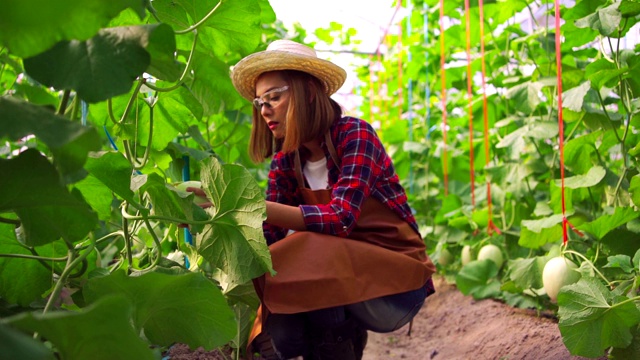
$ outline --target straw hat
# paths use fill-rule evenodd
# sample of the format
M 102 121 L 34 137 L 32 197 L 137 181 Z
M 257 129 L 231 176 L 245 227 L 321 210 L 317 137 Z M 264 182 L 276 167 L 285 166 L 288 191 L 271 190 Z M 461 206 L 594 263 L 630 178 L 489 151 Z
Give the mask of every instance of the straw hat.
M 262 73 L 278 70 L 296 70 L 308 73 L 321 80 L 328 95 L 335 93 L 342 85 L 346 79 L 346 74 L 345 70 L 331 62 L 318 58 L 314 49 L 290 40 L 276 40 L 269 45 L 265 51 L 255 53 L 246 57 L 237 63 L 233 69 L 231 77 L 236 90 L 245 98 L 251 101 L 255 98 L 255 87 L 257 79 Z

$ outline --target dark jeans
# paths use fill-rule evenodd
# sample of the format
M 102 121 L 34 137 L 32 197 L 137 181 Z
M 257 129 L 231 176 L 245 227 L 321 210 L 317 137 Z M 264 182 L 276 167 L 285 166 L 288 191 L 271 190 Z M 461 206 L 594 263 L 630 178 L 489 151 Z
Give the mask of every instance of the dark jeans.
M 293 314 L 270 314 L 267 320 L 266 329 L 270 335 L 276 349 L 282 358 L 286 359 L 298 356 L 308 356 L 310 351 L 312 332 L 319 329 L 328 330 L 336 328 L 343 324 L 350 318 L 354 319 L 360 327 L 376 332 L 390 332 L 398 329 L 408 323 L 418 312 L 422 306 L 428 294 L 425 286 L 415 290 L 377 298 L 354 304 L 317 310 L 309 312 Z

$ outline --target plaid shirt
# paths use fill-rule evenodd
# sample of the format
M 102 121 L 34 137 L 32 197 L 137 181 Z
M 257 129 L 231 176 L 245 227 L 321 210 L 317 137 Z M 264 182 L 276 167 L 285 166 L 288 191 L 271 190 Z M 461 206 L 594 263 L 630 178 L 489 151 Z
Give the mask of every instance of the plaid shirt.
M 392 163 L 374 129 L 363 120 L 351 117 L 343 117 L 331 126 L 331 137 L 341 164 L 340 169 L 333 161 L 323 139 L 321 145 L 326 155 L 329 174 L 329 185 L 332 190 L 331 203 L 324 205 L 304 205 L 299 191 L 294 168 L 294 153 L 277 152 L 272 159 L 266 195 L 266 200 L 299 207 L 303 215 L 307 230 L 347 238 L 355 226 L 365 199 L 370 196 L 385 204 L 413 227 L 418 232 L 416 221 L 407 202 L 407 197 L 404 189 L 401 185 Z M 264 231 L 268 244 L 278 241 L 286 235 L 287 229 L 264 223 Z

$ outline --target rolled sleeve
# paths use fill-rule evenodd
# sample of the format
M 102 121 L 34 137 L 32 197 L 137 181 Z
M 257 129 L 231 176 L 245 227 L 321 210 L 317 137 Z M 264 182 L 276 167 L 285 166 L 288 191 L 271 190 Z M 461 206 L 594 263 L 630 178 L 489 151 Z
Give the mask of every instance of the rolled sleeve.
M 381 171 L 381 166 L 385 163 L 380 161 L 381 151 L 381 144 L 372 128 L 362 121 L 352 121 L 345 128 L 340 130 L 336 147 L 341 162 L 336 181 L 332 186 L 332 199 L 330 203 L 325 205 L 300 205 L 307 230 L 343 237 L 348 237 L 359 219 L 362 205 L 371 192 Z

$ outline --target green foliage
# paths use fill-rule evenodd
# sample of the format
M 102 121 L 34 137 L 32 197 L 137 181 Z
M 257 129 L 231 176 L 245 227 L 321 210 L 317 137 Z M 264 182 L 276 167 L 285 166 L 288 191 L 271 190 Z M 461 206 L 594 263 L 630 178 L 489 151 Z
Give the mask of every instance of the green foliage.
M 640 310 L 627 297 L 618 295 L 609 290 L 597 280 L 590 278 L 583 278 L 578 283 L 564 287 L 560 292 L 558 299 L 560 309 L 558 313 L 560 320 L 559 325 L 565 344 L 576 355 L 588 357 L 597 357 L 604 354 L 604 350 L 610 347 L 625 348 L 630 345 L 633 336 L 630 328 L 640 323 Z
M 34 332 L 46 339 L 46 349 L 32 356 L 67 358 L 99 353 L 107 332 L 123 335 L 107 352 L 112 356 L 130 345 L 132 359 L 155 356 L 146 347 L 180 341 L 209 348 L 228 343 L 242 350 L 257 303 L 250 279 L 273 270 L 260 226 L 265 214 L 260 192 L 266 177 L 266 165 L 251 165 L 247 151 L 251 106 L 234 91 L 228 68 L 248 53 L 264 49 L 271 40 L 285 37 L 304 42 L 306 30 L 298 26 L 288 33 L 277 20 L 267 0 L 194 1 L 71 1 L 59 6 L 40 0 L 0 2 L 0 139 L 5 145 L 0 151 L 0 289 L 2 321 L 0 330 L 18 341 L 10 343 L 11 354 L 25 351 Z M 456 282 L 460 290 L 479 299 L 493 296 L 515 306 L 557 309 L 564 342 L 573 355 L 636 358 L 640 341 L 637 288 L 639 282 L 640 130 L 640 46 L 623 48 L 616 43 L 640 19 L 638 1 L 582 0 L 561 9 L 562 109 L 558 105 L 555 29 L 536 19 L 528 29 L 512 21 L 514 15 L 542 11 L 534 1 L 487 1 L 484 5 L 484 38 L 480 38 L 480 8 L 472 1 L 470 30 L 465 27 L 463 2 L 444 2 L 447 28 L 440 34 L 438 1 L 410 1 L 403 36 L 387 34 L 388 52 L 356 71 L 364 84 L 357 89 L 367 100 L 358 111 L 363 118 L 375 123 L 408 194 L 430 254 L 436 259 L 446 251 L 454 258 L 438 270 Z M 541 272 L 546 259 L 562 254 L 581 264 L 582 280 L 561 290 L 556 307 L 540 292 Z M 206 316 L 193 320 L 219 339 L 192 333 L 180 320 L 176 331 L 162 329 L 163 321 L 183 312 L 174 286 L 203 302 L 195 305 Z M 500 270 L 490 261 L 459 262 L 465 244 L 476 252 L 488 242 L 499 245 L 508 261 Z M 323 42 L 358 47 L 358 34 L 343 24 L 334 23 L 313 33 Z M 172 186 L 184 180 L 201 180 L 214 206 L 204 211 Z M 466 35 L 470 31 L 472 95 L 467 88 Z M 137 316 L 153 309 L 164 315 L 147 322 Z M 132 296 L 142 289 L 167 300 L 163 303 L 144 294 Z M 70 348 L 68 340 L 88 345 L 86 350 Z M 484 64 L 486 92 L 477 81 Z M 485 46 L 485 59 L 479 58 L 481 40 Z M 88 324 L 104 320 L 104 328 Z M 565 235 L 569 243 L 557 250 Z
M 260 182 L 265 180 L 265 165 L 249 164 L 247 150 L 251 106 L 235 92 L 229 77 L 230 66 L 283 32 L 267 0 L 197 1 L 156 1 L 70 2 L 61 7 L 35 0 L 19 3 L 0 1 L 3 11 L 0 18 L 0 139 L 4 145 L 0 154 L 0 294 L 1 332 L 14 341 L 0 344 L 3 354 L 32 358 L 111 358 L 134 359 L 157 358 L 162 350 L 175 342 L 211 349 L 232 344 L 242 354 L 258 303 L 250 280 L 273 270 L 261 227 L 265 209 Z M 202 181 L 214 206 L 205 210 L 193 204 L 191 195 L 177 191 L 173 184 L 192 178 Z
M 7 319 L 3 319 L 3 323 L 25 331 L 36 332 L 43 336 L 56 346 L 62 358 L 75 359 L 87 358 L 104 359 L 155 359 L 147 344 L 139 337 L 131 326 L 130 321 L 133 311 L 131 304 L 122 296 L 110 295 L 78 312 L 59 312 L 46 314 L 36 313 L 23 313 Z
M 203 347 L 209 349 L 226 344 L 235 334 L 235 318 L 223 295 L 216 285 L 201 274 L 189 273 L 178 275 L 172 274 L 150 273 L 135 277 L 130 277 L 123 271 L 118 271 L 108 276 L 90 279 L 84 288 L 83 295 L 89 305 L 111 295 L 123 295 L 132 305 L 131 322 L 136 332 L 142 334 L 154 344 L 168 346 L 176 342 L 186 343 L 193 348 Z
M 618 42 L 639 19 L 638 1 L 582 0 L 560 8 L 562 109 L 558 100 L 556 39 L 552 4 L 510 1 L 484 3 L 484 38 L 480 38 L 479 5 L 472 2 L 467 30 L 463 2 L 444 2 L 445 31 L 441 34 L 438 1 L 412 1 L 411 12 L 411 33 L 403 32 L 403 39 L 391 34 L 384 39 L 390 50 L 383 59 L 374 59 L 358 73 L 363 83 L 361 95 L 374 97 L 361 108 L 364 118 L 381 123 L 379 133 L 389 148 L 402 182 L 411 192 L 410 197 L 432 258 L 437 259 L 445 248 L 455 260 L 437 269 L 449 279 L 454 279 L 460 291 L 478 298 L 495 297 L 515 306 L 532 306 L 566 312 L 567 303 L 551 304 L 542 289 L 541 274 L 547 259 L 564 253 L 583 266 L 583 280 L 571 288 L 580 293 L 597 277 L 609 288 L 628 296 L 624 311 L 640 305 L 640 300 L 632 295 L 638 290 L 638 268 L 628 260 L 639 250 L 638 206 L 640 202 L 638 112 L 640 69 L 637 64 L 639 47 Z M 633 315 L 613 332 L 626 334 L 624 342 L 613 341 L 599 332 L 601 324 L 596 322 L 562 331 L 566 346 L 572 354 L 636 354 L 637 326 Z M 461 265 L 462 250 L 466 245 L 477 251 L 488 241 L 501 246 L 509 262 L 495 273 L 477 261 Z M 573 304 L 571 311 L 590 311 L 585 303 Z M 512 18 L 516 14 L 532 26 L 526 28 Z M 471 63 L 467 65 L 467 32 L 471 40 L 469 46 Z M 470 95 L 467 90 L 468 70 L 472 78 Z M 396 68 L 400 62 L 404 70 L 402 79 Z M 485 75 L 486 91 L 478 79 Z M 410 85 L 413 98 L 404 97 Z M 481 59 L 481 41 L 486 54 Z M 566 235 L 567 243 L 558 251 Z M 483 60 L 486 72 L 481 74 Z M 492 236 L 499 230 L 502 236 Z

